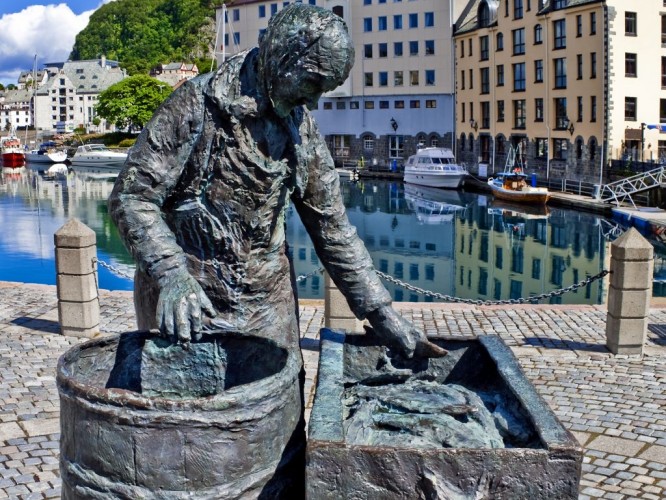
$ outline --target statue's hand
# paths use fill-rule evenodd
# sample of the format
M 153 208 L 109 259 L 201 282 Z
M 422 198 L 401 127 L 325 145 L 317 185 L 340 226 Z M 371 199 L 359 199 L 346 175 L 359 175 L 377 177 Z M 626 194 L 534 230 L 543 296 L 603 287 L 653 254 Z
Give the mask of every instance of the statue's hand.
M 391 347 L 397 348 L 406 357 L 411 358 L 416 355 L 418 357 L 443 357 L 449 352 L 428 340 L 424 332 L 417 328 L 410 322 L 405 319 L 400 315 L 390 306 L 383 306 L 376 310 L 369 313 L 367 317 L 372 327 L 373 333 L 379 337 L 387 344 Z
M 160 292 L 157 307 L 157 322 L 160 327 L 161 334 L 176 341 L 185 343 L 201 338 L 203 314 L 211 317 L 215 315 L 215 311 L 211 302 L 198 282 L 187 272 L 170 274 L 160 281 Z

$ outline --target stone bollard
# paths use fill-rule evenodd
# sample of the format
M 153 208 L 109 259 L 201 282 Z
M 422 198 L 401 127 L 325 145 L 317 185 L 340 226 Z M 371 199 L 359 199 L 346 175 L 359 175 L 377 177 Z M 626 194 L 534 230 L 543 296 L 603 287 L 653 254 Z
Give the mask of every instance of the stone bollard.
M 611 244 L 610 283 L 606 327 L 607 347 L 615 354 L 642 354 L 647 330 L 647 323 L 652 287 L 653 265 L 653 247 L 635 228 L 631 228 Z
M 100 314 L 97 282 L 96 247 L 96 235 L 91 229 L 76 219 L 71 219 L 54 234 L 57 280 L 58 310 L 61 333 L 67 335 L 92 338 L 99 335 L 99 324 Z
M 357 332 L 363 332 L 363 322 L 357 319 L 349 307 L 345 297 L 339 290 L 331 279 L 328 273 L 325 272 L 325 324 L 326 328 L 338 330 L 343 330 L 350 333 Z

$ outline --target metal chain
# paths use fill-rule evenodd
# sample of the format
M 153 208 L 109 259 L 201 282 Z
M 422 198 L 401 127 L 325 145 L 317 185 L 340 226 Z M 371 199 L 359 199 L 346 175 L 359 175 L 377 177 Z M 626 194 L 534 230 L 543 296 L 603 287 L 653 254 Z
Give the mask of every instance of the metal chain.
M 93 263 L 96 263 L 110 271 L 114 274 L 123 278 L 132 280 L 135 278 L 131 275 L 129 275 L 123 271 L 109 264 L 102 260 L 95 257 L 93 259 Z
M 586 286 L 596 280 L 602 278 L 611 272 L 607 270 L 603 270 L 595 276 L 591 276 L 580 282 L 564 288 L 547 293 L 536 295 L 531 297 L 505 300 L 480 300 L 459 298 L 426 290 L 404 282 L 382 272 L 376 271 L 377 275 L 383 279 L 411 291 L 449 302 L 463 303 L 477 305 L 498 305 L 519 304 L 532 303 L 555 296 L 559 296 L 577 289 Z
M 326 270 L 322 267 L 323 268 L 316 269 L 313 271 L 307 274 L 303 275 L 299 275 L 296 279 L 296 283 L 306 280 L 314 275 L 323 273 Z

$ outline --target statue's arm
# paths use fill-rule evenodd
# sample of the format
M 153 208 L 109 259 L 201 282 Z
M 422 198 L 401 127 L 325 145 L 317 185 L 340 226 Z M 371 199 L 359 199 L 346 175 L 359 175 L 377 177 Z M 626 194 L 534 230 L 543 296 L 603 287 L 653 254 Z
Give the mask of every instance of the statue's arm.
M 302 153 L 307 154 L 309 168 L 306 186 L 301 197 L 297 191 L 292 199 L 312 240 L 317 254 L 336 285 L 346 298 L 354 314 L 361 319 L 367 318 L 376 333 L 388 343 L 395 345 L 410 357 L 415 353 L 427 355 L 442 355 L 447 353 L 426 340 L 425 334 L 392 309 L 390 295 L 381 282 L 375 271 L 370 255 L 347 217 L 340 190 L 339 179 L 329 152 L 314 125 L 306 121 Z
M 157 321 L 163 334 L 187 341 L 192 333 L 200 330 L 201 308 L 207 311 L 213 307 L 201 288 L 187 271 L 186 258 L 174 235 L 163 219 L 164 203 L 177 185 L 196 141 L 203 127 L 202 97 L 193 84 L 185 84 L 164 102 L 144 129 L 132 148 L 125 165 L 117 180 L 109 200 L 110 215 L 116 224 L 126 246 L 135 259 L 139 269 L 147 274 L 158 284 L 160 291 L 157 315 Z

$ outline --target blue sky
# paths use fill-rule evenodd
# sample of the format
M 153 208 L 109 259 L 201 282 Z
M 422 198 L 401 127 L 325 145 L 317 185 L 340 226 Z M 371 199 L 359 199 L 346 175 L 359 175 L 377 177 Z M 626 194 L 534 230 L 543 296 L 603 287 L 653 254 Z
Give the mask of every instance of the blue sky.
M 6 84 L 17 83 L 19 72 L 32 69 L 34 58 L 37 54 L 37 66 L 45 62 L 63 61 L 67 59 L 73 45 L 76 34 L 86 26 L 90 16 L 99 6 L 113 0 L 72 0 L 60 1 L 18 0 L 0 0 L 0 83 Z

